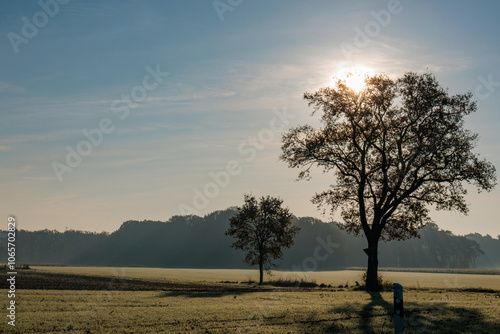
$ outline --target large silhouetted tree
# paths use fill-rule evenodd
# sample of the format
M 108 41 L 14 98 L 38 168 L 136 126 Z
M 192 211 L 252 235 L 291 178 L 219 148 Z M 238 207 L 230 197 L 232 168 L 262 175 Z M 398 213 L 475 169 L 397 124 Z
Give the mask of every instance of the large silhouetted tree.
M 368 259 L 366 289 L 378 290 L 377 277 L 378 262 L 377 253 L 379 240 L 397 239 L 402 240 L 418 236 L 418 229 L 430 221 L 428 206 L 432 205 L 439 210 L 454 210 L 466 214 L 468 210 L 464 197 L 467 192 L 464 183 L 472 183 L 480 190 L 491 190 L 496 182 L 495 167 L 472 152 L 478 136 L 464 128 L 464 117 L 477 109 L 471 93 L 450 96 L 438 83 L 432 74 L 417 74 L 409 72 L 395 81 L 384 75 L 374 75 L 365 79 L 366 87 L 359 93 L 348 87 L 344 81 L 338 80 L 334 88 L 323 88 L 313 93 L 305 93 L 304 97 L 314 109 L 313 113 L 321 111 L 321 127 L 316 129 L 308 125 L 297 127 L 284 134 L 281 159 L 288 163 L 289 167 L 302 168 L 298 178 L 308 179 L 311 166 L 317 165 L 327 172 L 333 172 L 337 180 L 328 190 L 316 194 L 312 201 L 320 207 L 332 209 L 332 213 L 340 209 L 344 229 L 357 235 L 363 232 L 369 246 L 365 249 Z
M 260 275 L 259 284 L 263 283 L 263 273 L 264 269 L 269 269 L 273 259 L 283 258 L 283 248 L 290 248 L 293 244 L 295 235 L 299 232 L 299 228 L 291 225 L 292 221 L 292 215 L 288 209 L 281 207 L 283 200 L 269 196 L 261 198 L 259 202 L 254 196 L 246 195 L 244 197 L 245 202 L 243 206 L 238 208 L 238 213 L 230 219 L 230 226 L 226 233 L 237 240 L 230 247 L 243 250 L 248 252 L 244 260 L 251 265 L 259 265 L 259 269 Z

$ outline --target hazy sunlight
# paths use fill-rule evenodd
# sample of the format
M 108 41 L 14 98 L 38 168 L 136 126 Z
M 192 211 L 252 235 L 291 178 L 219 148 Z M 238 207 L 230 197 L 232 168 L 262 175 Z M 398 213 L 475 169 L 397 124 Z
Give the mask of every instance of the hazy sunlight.
M 333 86 L 339 79 L 344 82 L 350 88 L 356 92 L 359 92 L 363 90 L 365 86 L 365 80 L 366 76 L 373 74 L 373 70 L 365 66 L 361 65 L 356 65 L 358 66 L 343 67 L 338 70 L 333 77 L 330 83 L 330 86 Z

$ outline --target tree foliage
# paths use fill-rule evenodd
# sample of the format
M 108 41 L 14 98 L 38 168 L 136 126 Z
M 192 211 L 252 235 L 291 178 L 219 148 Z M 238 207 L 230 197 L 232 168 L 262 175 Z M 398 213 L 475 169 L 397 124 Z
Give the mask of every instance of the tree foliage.
M 340 210 L 343 221 L 342 228 L 357 235 L 363 232 L 368 241 L 368 254 L 376 269 L 377 263 L 376 252 L 378 240 L 402 240 L 418 236 L 418 229 L 431 222 L 428 206 L 432 205 L 439 210 L 454 210 L 466 214 L 468 210 L 464 196 L 468 192 L 463 182 L 475 185 L 478 190 L 491 190 L 496 182 L 494 166 L 473 152 L 478 136 L 464 128 L 464 118 L 478 108 L 470 93 L 450 95 L 439 84 L 432 74 L 419 74 L 408 72 L 401 78 L 393 80 L 384 75 L 367 76 L 365 89 L 358 93 L 339 80 L 334 88 L 324 88 L 312 93 L 305 93 L 304 97 L 314 109 L 313 114 L 321 110 L 321 128 L 317 129 L 307 125 L 297 127 L 284 134 L 281 157 L 290 167 L 302 169 L 298 178 L 309 179 L 311 166 L 318 165 L 325 172 L 333 172 L 337 181 L 327 190 L 315 195 L 313 201 L 318 207 L 331 208 L 332 212 Z
M 288 209 L 282 207 L 282 200 L 268 196 L 261 198 L 259 202 L 254 196 L 246 195 L 244 197 L 245 204 L 238 209 L 238 213 L 230 219 L 230 226 L 226 233 L 237 240 L 230 247 L 247 251 L 244 261 L 252 265 L 259 265 L 260 275 L 260 284 L 262 284 L 263 278 L 263 269 L 269 269 L 273 259 L 278 259 L 283 257 L 283 248 L 290 248 L 293 244 L 295 235 L 298 233 L 299 228 L 292 225 L 292 215 Z

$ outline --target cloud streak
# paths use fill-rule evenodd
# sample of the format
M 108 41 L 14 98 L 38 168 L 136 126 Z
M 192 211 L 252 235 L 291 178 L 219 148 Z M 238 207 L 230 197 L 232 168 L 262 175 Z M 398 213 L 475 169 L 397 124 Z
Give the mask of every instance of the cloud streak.
M 12 84 L 4 82 L 0 82 L 0 94 L 21 94 L 26 92 L 26 90 L 25 89 L 14 84 Z

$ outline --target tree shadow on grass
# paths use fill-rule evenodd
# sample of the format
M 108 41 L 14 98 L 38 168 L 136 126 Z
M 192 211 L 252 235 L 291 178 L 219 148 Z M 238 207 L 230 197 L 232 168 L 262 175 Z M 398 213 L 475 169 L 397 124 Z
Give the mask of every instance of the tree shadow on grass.
M 450 306 L 446 303 L 427 303 L 423 304 L 415 303 L 410 303 L 405 311 L 405 333 L 492 333 L 500 333 L 500 323 L 498 319 L 492 318 L 488 318 L 481 312 L 477 309 L 471 308 Z
M 432 302 L 424 303 L 410 302 L 405 305 L 404 317 L 405 334 L 420 333 L 500 333 L 500 320 L 493 318 L 487 318 L 479 309 L 452 306 L 444 302 Z M 297 324 L 303 333 L 394 333 L 393 310 L 392 300 L 387 302 L 378 292 L 369 292 L 370 299 L 368 303 L 355 302 L 339 307 L 335 307 L 327 312 L 328 316 L 323 319 L 305 319 Z
M 337 315 L 335 320 L 329 324 L 324 322 L 322 331 L 326 333 L 350 333 L 355 328 L 361 333 L 383 333 L 383 328 L 388 328 L 389 332 L 393 332 L 392 314 L 393 308 L 393 304 L 385 300 L 379 292 L 367 292 L 370 298 L 368 303 L 355 302 L 339 307 L 332 308 L 328 313 Z
M 387 301 L 383 299 L 382 295 L 378 292 L 367 292 L 370 296 L 370 302 L 363 306 L 361 313 L 360 322 L 360 329 L 365 333 L 369 333 L 372 329 L 372 323 L 374 317 L 385 317 L 389 314 L 393 314 L 393 305 Z

